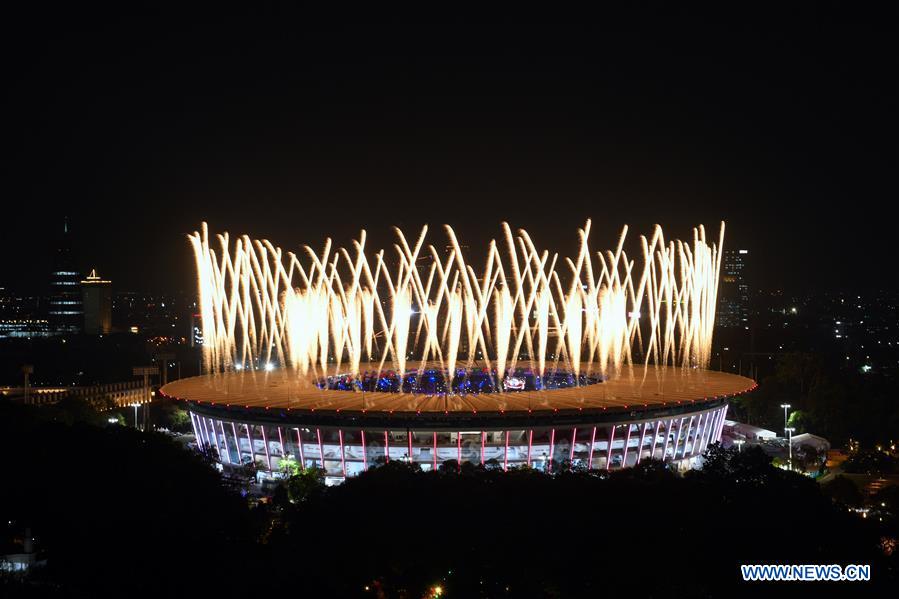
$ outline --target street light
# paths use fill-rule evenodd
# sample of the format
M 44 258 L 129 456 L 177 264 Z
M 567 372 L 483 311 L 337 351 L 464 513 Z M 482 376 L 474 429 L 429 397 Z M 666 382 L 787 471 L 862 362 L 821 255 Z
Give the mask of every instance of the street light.
M 786 428 L 788 424 L 788 411 L 791 407 L 791 404 L 787 403 L 785 403 L 780 405 L 780 407 L 784 409 L 784 427 Z
M 133 404 L 129 404 L 134 408 L 134 420 L 135 424 L 134 425 L 137 430 L 138 426 L 138 408 L 140 404 L 138 403 L 131 403 Z
M 741 439 L 737 439 L 733 441 L 734 444 L 738 446 L 738 451 L 740 452 L 742 451 L 742 447 L 745 442 L 745 440 Z
M 784 429 L 788 436 L 789 456 L 789 468 L 792 472 L 793 469 L 792 458 L 792 434 L 796 429 L 793 427 L 786 427 Z

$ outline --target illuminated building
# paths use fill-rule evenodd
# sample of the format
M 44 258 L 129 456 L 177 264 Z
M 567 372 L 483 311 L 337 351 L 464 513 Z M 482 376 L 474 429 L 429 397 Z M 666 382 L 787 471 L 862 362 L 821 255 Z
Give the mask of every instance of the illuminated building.
M 745 249 L 723 250 L 723 255 L 718 296 L 718 304 L 716 326 L 723 328 L 738 328 L 747 329 L 750 325 L 750 293 L 746 273 L 749 256 L 749 251 Z
M 81 275 L 76 268 L 67 218 L 64 222 L 63 232 L 54 257 L 54 266 L 51 276 L 50 284 L 51 288 L 48 304 L 48 317 L 50 332 L 58 334 L 77 333 L 82 330 L 84 317 L 80 285 Z
M 81 282 L 84 316 L 84 332 L 91 335 L 107 334 L 111 332 L 112 326 L 112 286 L 111 281 L 103 279 L 97 275 L 96 270 L 92 270 L 89 276 Z
M 660 227 L 640 241 L 639 260 L 627 257 L 625 227 L 613 251 L 595 252 L 589 247 L 590 221 L 578 233 L 580 248 L 573 258 L 559 258 L 536 248 L 527 232 L 503 225 L 504 241 L 490 243 L 485 267 L 467 260 L 452 228 L 445 227 L 451 244 L 445 253 L 425 244 L 427 227 L 411 240 L 400 231 L 389 263 L 382 252 L 367 253 L 364 230 L 350 250 L 332 249 L 329 241 L 321 252 L 308 248 L 299 255 L 286 253 L 265 241 L 209 235 L 206 228 L 190 237 L 197 265 L 203 357 L 206 375 L 176 381 L 161 388 L 161 395 L 187 402 L 200 446 L 215 449 L 224 467 L 254 462 L 270 473 L 280 469 L 282 460 L 323 468 L 335 482 L 384 460 L 411 460 L 427 470 L 452 460 L 511 467 L 522 465 L 549 470 L 577 466 L 610 469 L 628 467 L 650 456 L 690 467 L 708 444 L 717 441 L 727 409 L 727 398 L 754 388 L 752 379 L 708 370 L 724 231 L 723 222 L 717 243 L 707 239 L 704 227 L 695 228 L 692 242 L 667 241 Z
M 323 390 L 314 384 L 302 392 L 294 373 L 284 370 L 253 370 L 201 376 L 175 381 L 161 388 L 161 395 L 186 402 L 200 447 L 214 448 L 223 467 L 255 463 L 264 471 L 277 472 L 288 462 L 324 469 L 330 482 L 337 482 L 387 460 L 399 460 L 416 463 L 424 470 L 435 469 L 447 461 L 468 462 L 506 469 L 523 466 L 549 471 L 571 468 L 610 469 L 628 468 L 650 457 L 673 462 L 681 470 L 692 467 L 706 447 L 720 439 L 729 397 L 755 388 L 752 379 L 719 372 L 667 369 L 650 384 L 643 384 L 644 367 L 634 366 L 633 376 L 608 380 L 590 379 L 575 387 L 572 374 L 556 376 L 557 388 L 514 392 L 458 394 L 414 393 L 415 375 L 406 376 L 404 390 L 362 392 L 351 383 L 341 390 L 341 377 L 331 377 Z M 377 377 L 366 375 L 361 385 L 378 388 Z M 528 367 L 515 374 L 533 382 L 533 371 Z M 419 372 L 413 362 L 409 373 Z M 393 375 L 385 373 L 382 382 Z

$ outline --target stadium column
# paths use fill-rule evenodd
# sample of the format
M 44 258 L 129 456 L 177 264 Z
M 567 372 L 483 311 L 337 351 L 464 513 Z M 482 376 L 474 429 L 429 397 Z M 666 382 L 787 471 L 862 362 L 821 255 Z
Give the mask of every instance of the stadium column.
M 692 457 L 696 456 L 698 447 L 701 437 L 703 430 L 703 413 L 700 413 L 697 418 L 696 427 L 694 431 L 692 444 L 690 448 L 690 456 Z M 685 458 L 686 456 L 686 447 L 685 449 Z
M 612 448 L 614 440 L 615 428 L 614 424 L 610 427 L 608 444 L 607 451 L 606 471 L 611 469 Z
M 666 460 L 667 454 L 667 449 L 670 443 L 671 430 L 674 424 L 674 419 L 670 419 L 667 424 L 665 428 L 665 441 L 663 447 L 663 451 L 661 457 L 662 461 Z
M 236 426 L 234 422 L 231 422 L 231 426 L 234 440 L 237 452 L 238 464 L 242 464 L 242 454 L 240 448 L 240 439 L 238 435 Z
M 574 427 L 572 432 L 570 452 L 569 453 L 569 470 L 573 469 L 572 468 L 575 448 L 575 444 L 577 431 L 577 427 Z
M 286 449 L 284 444 L 282 428 L 283 427 L 279 426 L 277 428 L 278 433 L 280 450 L 281 454 L 281 460 L 287 460 L 287 454 Z
M 252 436 L 249 424 L 245 422 L 244 426 L 246 427 L 247 436 L 250 449 L 252 464 L 256 464 L 255 450 Z
M 203 443 L 203 439 L 199 433 L 199 429 L 196 424 L 194 413 L 190 413 L 191 420 L 198 446 L 200 448 Z
M 713 416 L 713 414 L 710 410 L 701 414 L 702 427 L 700 431 L 698 439 L 694 442 L 694 456 L 699 455 L 704 451 L 705 441 Z
M 343 433 L 342 429 L 338 429 L 340 448 L 341 465 L 344 478 L 348 477 L 347 476 L 346 466 L 345 459 L 345 449 Z
M 509 431 L 505 430 L 505 435 L 504 462 L 503 469 L 506 473 L 508 470 L 508 460 L 509 438 Z
M 721 416 L 721 421 L 719 424 L 717 438 L 720 439 L 728 410 L 729 405 L 725 405 L 721 411 L 722 415 Z
M 321 469 L 327 474 L 327 470 L 325 467 L 324 461 L 323 446 L 322 442 L 320 429 L 316 428 L 317 439 L 320 455 L 320 461 Z
M 367 452 L 364 429 L 360 429 L 361 439 L 362 454 L 363 464 L 363 471 L 367 471 Z
M 649 421 L 643 423 L 643 427 L 640 438 L 640 442 L 638 448 L 636 460 L 636 464 L 639 464 L 642 458 L 642 453 L 646 435 L 648 429 Z
M 218 422 L 220 427 L 221 435 L 224 447 L 226 463 L 230 465 L 232 462 L 230 456 L 230 450 L 228 444 L 227 438 L 224 427 L 223 423 L 220 419 Z
M 592 465 L 594 450 L 596 434 L 597 427 L 594 425 L 592 432 L 590 444 L 588 451 L 588 470 L 592 469 Z
M 299 427 L 294 427 L 297 433 L 298 447 L 300 455 L 301 468 L 305 470 L 306 466 L 302 439 L 301 432 Z
M 527 462 L 527 467 L 531 467 L 532 442 L 533 440 L 533 428 L 528 431 L 528 439 Z
M 707 450 L 713 436 L 715 428 L 717 425 L 717 410 L 711 410 L 708 414 L 708 424 L 706 433 L 702 448 L 702 452 L 703 451 Z
M 621 467 L 623 468 L 626 467 L 626 462 L 628 454 L 629 448 L 629 443 L 631 436 L 631 424 L 627 423 L 625 426 L 627 427 L 627 432 L 623 448 L 623 455 Z
M 681 417 L 678 421 L 676 436 L 675 437 L 675 441 L 672 453 L 672 459 L 676 461 L 677 457 L 678 449 L 682 431 L 683 425 L 685 418 Z
M 221 461 L 221 450 L 220 446 L 218 442 L 218 437 L 215 428 L 215 422 L 210 418 L 208 418 L 210 425 L 211 432 L 212 436 L 212 439 L 216 449 L 216 453 L 218 454 L 219 461 Z
M 689 440 L 689 436 L 692 429 L 695 417 L 691 415 L 688 422 L 688 426 L 686 432 L 684 436 L 684 444 L 683 449 L 681 453 L 681 457 L 685 458 L 687 454 L 687 445 Z M 675 452 L 678 450 L 675 448 Z M 676 452 L 675 457 L 676 459 Z
M 549 451 L 548 462 L 546 466 L 547 470 L 551 472 L 552 470 L 552 465 L 554 453 L 555 435 L 555 428 L 551 429 L 551 433 Z
M 264 451 L 266 459 L 267 468 L 270 473 L 272 472 L 272 468 L 268 443 L 267 437 L 265 431 L 265 425 L 260 423 L 260 429 L 264 447 Z
M 201 428 L 207 447 L 209 447 L 213 444 L 210 440 L 209 433 L 205 417 L 198 417 L 201 425 Z

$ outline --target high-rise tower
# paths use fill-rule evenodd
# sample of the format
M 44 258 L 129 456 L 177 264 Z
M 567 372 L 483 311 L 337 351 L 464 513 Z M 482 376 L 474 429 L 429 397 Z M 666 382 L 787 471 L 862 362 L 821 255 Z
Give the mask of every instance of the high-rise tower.
M 724 250 L 718 294 L 718 304 L 716 316 L 716 326 L 723 328 L 735 328 L 748 329 L 750 325 L 750 292 L 746 274 L 749 252 L 745 249 Z
M 48 314 L 49 326 L 51 332 L 59 334 L 76 333 L 81 331 L 83 326 L 83 306 L 80 286 L 81 276 L 75 265 L 75 258 L 73 253 L 71 235 L 66 217 L 63 224 L 63 231 L 57 247 L 50 284 L 51 285 Z
M 81 287 L 83 300 L 84 320 L 84 333 L 91 335 L 110 334 L 112 327 L 111 317 L 112 303 L 112 286 L 111 281 L 102 279 L 93 269 L 85 280 L 81 280 Z

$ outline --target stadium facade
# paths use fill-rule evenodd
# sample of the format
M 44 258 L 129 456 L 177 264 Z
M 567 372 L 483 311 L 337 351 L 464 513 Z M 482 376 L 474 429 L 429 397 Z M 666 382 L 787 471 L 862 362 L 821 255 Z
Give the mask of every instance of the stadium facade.
M 690 468 L 709 445 L 719 440 L 730 397 L 754 388 L 753 380 L 720 372 L 667 369 L 660 379 L 646 383 L 639 367 L 632 377 L 549 390 L 474 394 L 467 396 L 379 392 L 367 393 L 325 389 L 301 390 L 294 375 L 282 371 L 233 373 L 201 376 L 170 383 L 161 389 L 164 396 L 186 402 L 199 446 L 212 449 L 224 468 L 256 463 L 262 471 L 275 475 L 284 470 L 287 462 L 324 469 L 330 482 L 337 482 L 385 461 L 400 460 L 417 464 L 424 470 L 436 469 L 446 462 L 479 464 L 504 469 L 525 466 L 547 471 L 571 468 L 612 470 L 633 466 L 648 458 L 671 461 L 680 469 Z

